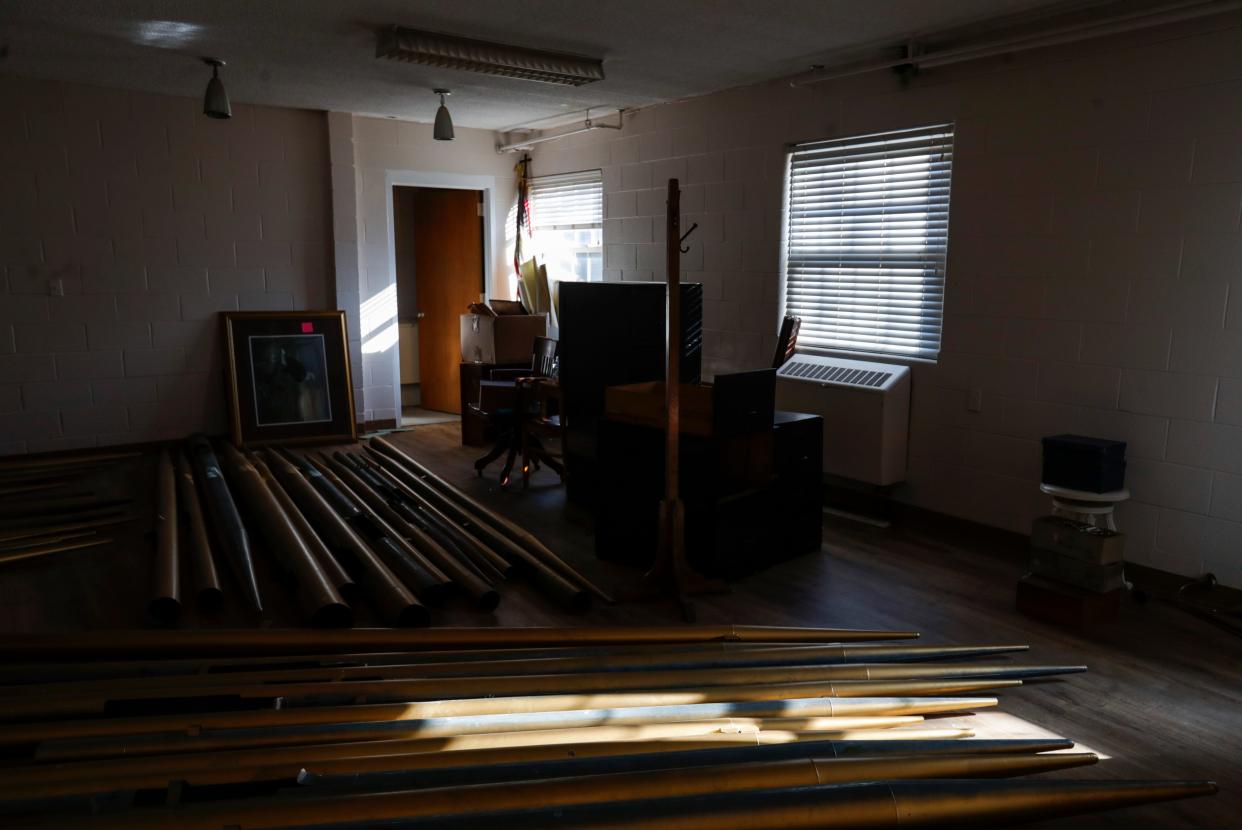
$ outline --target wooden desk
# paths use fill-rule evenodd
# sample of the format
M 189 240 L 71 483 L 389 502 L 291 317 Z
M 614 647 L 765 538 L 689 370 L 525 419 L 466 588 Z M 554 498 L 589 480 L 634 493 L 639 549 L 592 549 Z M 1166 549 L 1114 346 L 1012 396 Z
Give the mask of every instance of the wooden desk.
M 816 415 L 776 412 L 768 429 L 737 435 L 703 437 L 683 433 L 680 449 L 680 489 L 685 506 L 686 552 L 693 566 L 704 574 L 733 578 L 820 548 L 822 519 L 822 418 Z M 664 430 L 604 418 L 599 425 L 595 543 L 599 558 L 641 568 L 650 566 L 656 547 L 659 503 L 663 495 Z

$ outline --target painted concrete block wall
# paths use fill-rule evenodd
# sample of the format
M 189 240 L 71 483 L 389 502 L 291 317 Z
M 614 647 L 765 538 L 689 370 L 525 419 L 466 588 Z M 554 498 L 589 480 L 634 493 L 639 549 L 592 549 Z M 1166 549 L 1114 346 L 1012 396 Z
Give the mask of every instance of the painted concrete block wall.
M 175 438 L 197 431 L 220 432 L 226 430 L 222 343 L 216 312 L 223 310 L 323 308 L 333 306 L 327 131 L 322 113 L 234 104 L 232 120 L 221 122 L 202 117 L 200 100 L 0 76 L 0 181 L 0 442 L 0 455 Z
M 394 180 L 431 186 L 485 188 L 490 191 L 490 255 L 486 264 L 489 296 L 510 297 L 512 245 L 507 217 L 515 195 L 513 155 L 497 155 L 492 131 L 458 128 L 453 142 L 434 141 L 431 124 L 332 113 L 329 117 L 332 151 L 332 172 L 337 264 L 337 296 L 340 307 L 359 312 L 350 319 L 351 330 L 360 332 L 360 341 L 350 346 L 359 357 L 355 395 L 362 423 L 388 422 L 399 417 L 399 401 L 396 281 L 392 242 L 391 187 Z
M 776 82 L 643 110 L 631 116 L 623 132 L 596 132 L 542 145 L 534 154 L 534 175 L 602 167 L 605 191 L 605 272 L 608 279 L 663 280 L 664 186 L 670 176 L 682 183 L 683 229 L 698 221 L 683 277 L 705 283 L 705 357 L 715 372 L 760 367 L 770 359 L 779 311 L 780 200 L 785 143 L 954 121 L 956 133 L 944 339 L 938 364 L 916 366 L 908 481 L 897 497 L 923 507 L 1024 533 L 1051 505 L 1038 491 L 1041 436 L 1070 431 L 1128 441 L 1130 501 L 1119 511 L 1130 560 L 1187 575 L 1211 570 L 1227 584 L 1242 584 L 1242 68 L 1242 18 L 1235 17 L 927 73 L 903 87 L 892 75 L 876 74 L 797 89 Z M 966 409 L 971 390 L 982 390 L 982 411 Z

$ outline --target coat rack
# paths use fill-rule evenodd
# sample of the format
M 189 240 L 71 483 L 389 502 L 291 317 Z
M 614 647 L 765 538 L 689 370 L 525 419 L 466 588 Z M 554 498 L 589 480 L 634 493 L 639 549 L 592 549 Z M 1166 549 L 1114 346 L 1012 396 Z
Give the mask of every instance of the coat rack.
M 643 594 L 647 596 L 666 593 L 671 589 L 678 601 L 686 622 L 694 622 L 695 612 L 689 596 L 727 592 L 728 588 L 723 581 L 704 577 L 686 561 L 685 547 L 684 508 L 679 491 L 680 411 L 680 375 L 682 331 L 681 318 L 680 263 L 681 243 L 698 227 L 696 222 L 683 236 L 680 232 L 680 193 L 678 179 L 669 179 L 668 184 L 666 227 L 667 283 L 667 337 L 665 459 L 665 497 L 660 504 L 659 545 L 655 562 L 643 578 Z

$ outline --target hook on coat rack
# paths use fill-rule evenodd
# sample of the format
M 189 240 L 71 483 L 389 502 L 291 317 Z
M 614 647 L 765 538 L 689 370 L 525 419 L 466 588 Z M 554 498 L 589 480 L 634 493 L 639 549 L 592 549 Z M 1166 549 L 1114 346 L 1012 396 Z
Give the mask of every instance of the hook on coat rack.
M 686 253 L 689 251 L 689 247 L 680 247 L 680 243 L 684 242 L 698 227 L 698 223 L 694 222 L 690 227 L 679 239 L 679 248 L 682 253 Z

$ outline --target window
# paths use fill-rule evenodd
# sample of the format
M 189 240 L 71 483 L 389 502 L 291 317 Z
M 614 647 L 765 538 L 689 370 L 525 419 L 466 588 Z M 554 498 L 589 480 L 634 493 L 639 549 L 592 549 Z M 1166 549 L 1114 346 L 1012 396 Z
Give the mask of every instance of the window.
M 796 145 L 789 154 L 783 275 L 786 313 L 802 317 L 798 348 L 826 352 L 843 351 L 935 360 L 940 347 L 947 247 L 953 126 L 949 124 Z
M 603 192 L 601 171 L 594 170 L 576 173 L 532 178 L 530 189 L 530 217 L 534 247 L 541 262 L 546 265 L 550 280 L 595 281 L 602 279 L 602 244 Z

